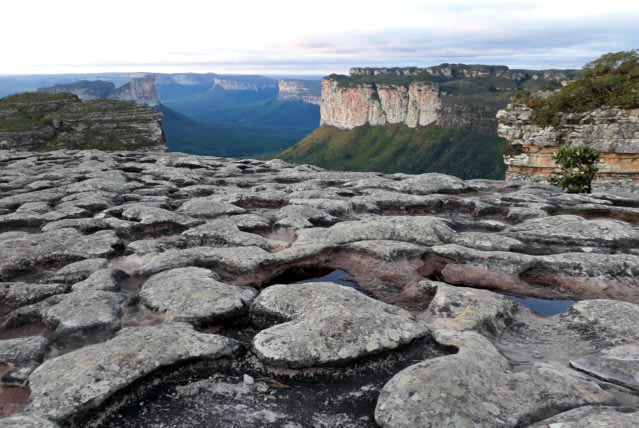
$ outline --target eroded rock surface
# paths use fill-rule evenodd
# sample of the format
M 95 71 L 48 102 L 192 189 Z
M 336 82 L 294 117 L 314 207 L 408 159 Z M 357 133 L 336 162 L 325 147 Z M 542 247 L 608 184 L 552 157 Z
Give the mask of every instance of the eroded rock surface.
M 190 325 L 182 323 L 168 323 L 156 326 L 123 329 L 112 339 L 101 344 L 88 346 L 84 348 L 47 361 L 31 374 L 28 381 L 33 394 L 27 410 L 36 411 L 53 420 L 60 420 L 78 411 L 96 407 L 109 395 L 155 369 L 187 359 L 197 358 L 214 359 L 231 356 L 237 349 L 237 343 L 230 339 L 216 335 L 208 335 L 195 332 Z M 73 373 L 73 377 L 69 377 L 67 373 Z
M 546 184 L 459 179 L 438 174 L 411 175 L 329 171 L 280 161 L 239 160 L 166 153 L 71 151 L 36 153 L 4 150 L 0 152 L 0 355 L 4 383 L 20 390 L 11 406 L 17 414 L 1 420 L 0 425 L 59 423 L 63 426 L 118 425 L 207 425 L 214 419 L 221 426 L 305 426 L 367 427 L 408 424 L 514 426 L 543 423 L 609 420 L 621 426 L 637 411 L 637 342 L 639 338 L 639 198 L 630 194 L 567 195 Z M 511 297 L 521 297 L 577 300 L 571 308 L 556 316 L 539 316 Z
M 289 321 L 263 330 L 254 337 L 253 346 L 259 358 L 270 362 L 295 366 L 313 366 L 346 361 L 398 347 L 414 339 L 428 334 L 429 330 L 414 319 L 409 312 L 373 299 L 353 289 L 338 284 L 321 283 L 274 285 L 262 292 L 252 305 L 251 310 L 254 317 Z

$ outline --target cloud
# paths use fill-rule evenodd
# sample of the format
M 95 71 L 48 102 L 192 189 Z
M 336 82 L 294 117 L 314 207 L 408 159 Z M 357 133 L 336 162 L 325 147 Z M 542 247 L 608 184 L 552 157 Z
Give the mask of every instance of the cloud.
M 12 16 L 0 28 L 0 38 L 13 41 L 0 45 L 0 55 L 3 59 L 0 73 L 46 70 L 81 70 L 87 68 L 152 71 L 169 68 L 182 71 L 242 72 L 246 69 L 319 73 L 319 69 L 342 72 L 355 65 L 393 66 L 398 65 L 426 66 L 443 62 L 488 63 L 530 68 L 578 67 L 606 52 L 630 49 L 639 45 L 639 8 L 632 2 L 624 0 L 602 3 L 567 0 L 508 0 L 474 1 L 384 0 L 325 0 L 310 10 L 291 0 L 273 0 L 269 2 L 202 2 L 182 0 L 178 6 L 166 7 L 162 2 L 113 0 L 101 13 L 100 19 L 78 0 L 41 1 L 33 0 L 29 2 L 8 2 L 5 16 Z

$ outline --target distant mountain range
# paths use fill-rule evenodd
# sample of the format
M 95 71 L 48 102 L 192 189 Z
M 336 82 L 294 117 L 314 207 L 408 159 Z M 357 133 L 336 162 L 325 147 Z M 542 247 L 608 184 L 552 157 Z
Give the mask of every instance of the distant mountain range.
M 319 125 L 320 80 L 282 79 L 248 75 L 244 76 L 209 73 L 148 74 L 140 73 L 106 74 L 21 76 L 0 76 L 0 95 L 37 90 L 55 94 L 70 92 L 85 100 L 106 98 L 130 101 L 154 107 L 163 114 L 163 126 L 169 150 L 198 154 L 238 157 L 254 157 L 277 153 L 305 137 Z

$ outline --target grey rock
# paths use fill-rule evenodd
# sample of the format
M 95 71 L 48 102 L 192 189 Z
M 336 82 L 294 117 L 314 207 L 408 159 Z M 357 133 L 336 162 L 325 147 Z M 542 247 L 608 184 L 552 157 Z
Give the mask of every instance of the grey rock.
M 4 340 L 0 340 L 0 360 L 13 366 L 11 370 L 3 377 L 2 382 L 7 383 L 8 376 L 13 381 L 22 383 L 28 376 L 42 361 L 46 352 L 46 347 L 48 343 L 48 339 L 42 336 L 31 336 Z
M 18 413 L 0 420 L 0 427 L 7 428 L 58 428 L 59 425 L 37 414 L 32 414 Z
M 0 234 L 0 279 L 8 277 L 14 272 L 28 270 L 39 264 L 50 262 L 70 261 L 90 258 L 103 257 L 113 254 L 115 245 L 119 244 L 120 240 L 113 231 L 102 231 L 86 236 L 80 234 L 74 229 L 59 229 L 53 231 L 37 234 L 32 234 L 11 232 Z
M 453 238 L 452 243 L 479 250 L 488 251 L 511 251 L 516 247 L 522 247 L 522 242 L 514 238 L 509 237 L 492 233 L 478 232 L 462 232 Z
M 246 210 L 233 204 L 219 201 L 205 197 L 203 198 L 193 198 L 184 203 L 177 211 L 179 213 L 198 218 L 213 218 L 225 215 L 241 214 L 246 213 Z
M 373 299 L 353 289 L 334 283 L 310 283 L 306 284 L 275 285 L 264 290 L 252 304 L 251 311 L 254 318 L 278 319 L 288 321 L 260 331 L 253 339 L 252 346 L 259 358 L 271 363 L 297 367 L 306 367 L 348 361 L 368 355 L 394 349 L 414 339 L 429 334 L 428 328 L 416 321 L 409 312 Z
M 552 417 L 531 425 L 527 428 L 633 428 L 637 426 L 637 420 L 639 420 L 639 409 L 631 407 L 596 406 L 584 406 L 564 412 Z
M 216 335 L 195 332 L 192 326 L 184 323 L 166 323 L 153 326 L 122 329 L 114 338 L 106 342 L 89 346 L 63 355 L 47 361 L 35 370 L 28 379 L 32 393 L 26 411 L 36 411 L 49 418 L 59 421 L 77 412 L 98 407 L 106 398 L 154 370 L 158 368 L 191 359 L 198 358 L 213 360 L 225 356 L 230 356 L 238 350 L 239 345 L 231 339 Z M 65 375 L 72 372 L 73 376 Z
M 155 256 L 147 263 L 134 272 L 135 276 L 146 276 L 170 269 L 189 266 L 203 267 L 226 271 L 237 274 L 249 274 L 255 271 L 263 263 L 274 258 L 271 254 L 258 247 L 223 247 L 219 248 L 203 247 L 193 247 L 193 248 L 170 250 Z
M 262 236 L 247 232 L 240 231 L 238 227 L 233 222 L 225 220 L 215 220 L 208 223 L 190 229 L 182 233 L 182 237 L 184 237 L 190 245 L 195 246 L 253 246 L 265 249 L 269 248 L 267 241 Z
M 639 338 L 639 331 L 636 327 L 639 323 L 639 305 L 625 302 L 601 299 L 578 301 L 568 310 L 560 315 L 560 323 L 580 334 L 584 339 L 593 341 L 598 344 L 600 348 L 607 348 L 635 343 Z
M 588 374 L 594 377 L 614 384 L 623 386 L 632 390 L 639 392 L 639 346 L 635 345 L 626 345 L 607 350 L 603 355 L 590 357 L 570 362 L 570 366 L 575 369 Z
M 368 240 L 366 241 L 358 241 L 345 245 L 345 248 L 380 259 L 388 261 L 393 261 L 420 256 L 426 252 L 427 248 L 423 246 L 405 242 L 389 240 Z
M 526 310 L 523 306 L 506 297 L 487 290 L 453 286 L 438 281 L 423 281 L 417 284 L 418 288 L 436 293 L 423 317 L 429 320 L 432 328 L 439 328 L 463 331 L 464 330 L 475 330 L 481 333 L 498 334 L 508 327 L 515 319 L 518 312 Z
M 121 213 L 124 219 L 136 221 L 145 226 L 169 223 L 175 224 L 186 227 L 193 227 L 203 223 L 205 221 L 185 215 L 172 212 L 161 208 L 141 205 L 136 205 L 128 207 Z
M 312 228 L 300 230 L 298 234 L 298 239 L 293 245 L 303 245 L 313 243 L 325 243 L 329 245 L 336 245 L 368 240 L 392 240 L 412 243 L 425 246 L 431 246 L 449 242 L 453 239 L 455 232 L 441 219 L 434 217 L 426 216 L 404 217 L 400 216 L 394 217 L 389 216 L 362 220 L 341 222 L 328 228 Z
M 436 173 L 428 173 L 414 176 L 413 176 L 397 182 L 392 182 L 391 188 L 401 192 L 422 195 L 434 193 L 461 193 L 469 190 L 469 186 L 461 179 L 448 175 Z
M 146 305 L 160 311 L 165 311 L 170 318 L 177 321 L 194 322 L 207 322 L 216 321 L 238 315 L 246 311 L 246 307 L 257 295 L 257 291 L 249 287 L 241 287 L 222 283 L 217 280 L 217 275 L 209 270 L 195 267 L 188 267 L 169 270 L 152 276 L 145 282 L 140 293 L 140 300 Z
M 537 256 L 501 251 L 483 251 L 471 249 L 454 244 L 434 246 L 431 250 L 435 255 L 449 259 L 440 273 L 444 281 L 449 284 L 495 288 L 501 289 L 516 294 L 532 295 L 548 298 L 579 296 L 583 298 L 604 298 L 611 297 L 633 301 L 638 301 L 636 291 L 639 286 L 639 256 L 623 254 L 567 253 L 551 255 Z
M 587 220 L 582 217 L 571 215 L 560 215 L 544 218 L 532 219 L 511 227 L 502 233 L 527 243 L 547 246 L 572 247 L 605 247 L 620 248 L 635 247 L 639 245 L 639 229 L 621 221 L 602 219 Z
M 78 332 L 86 333 L 96 330 L 114 331 L 119 329 L 119 318 L 122 312 L 122 305 L 127 299 L 122 295 L 100 290 L 78 291 L 59 296 L 55 296 L 43 302 L 49 306 L 42 305 L 41 314 L 44 322 L 55 328 L 58 335 L 68 335 Z
M 22 306 L 38 302 L 50 296 L 67 292 L 68 286 L 64 284 L 56 283 L 37 284 L 20 282 L 0 282 L 0 304 L 7 305 L 13 307 L 18 306 Z
M 571 377 L 552 368 L 534 364 L 525 370 L 513 371 L 508 362 L 487 339 L 475 332 L 456 332 L 441 330 L 435 333 L 436 340 L 445 345 L 459 347 L 459 352 L 454 355 L 430 359 L 406 368 L 393 377 L 381 391 L 375 411 L 375 420 L 383 427 L 416 427 L 492 426 L 509 427 L 522 426 L 535 421 L 536 416 L 551 408 L 561 411 L 592 404 L 615 404 L 615 398 L 602 390 L 594 383 Z
M 295 229 L 300 229 L 305 227 L 320 226 L 329 226 L 335 223 L 338 220 L 327 212 L 310 206 L 300 205 L 287 205 L 275 213 L 276 225 L 284 227 L 291 227 Z
M 109 261 L 105 258 L 92 258 L 69 264 L 60 269 L 53 275 L 52 279 L 55 281 L 59 281 L 67 283 L 74 283 L 79 282 L 89 277 L 94 272 L 107 266 Z
M 119 287 L 118 282 L 126 277 L 126 273 L 118 269 L 104 268 L 106 269 L 101 269 L 94 272 L 87 278 L 82 281 L 75 283 L 71 286 L 72 291 L 100 290 L 109 291 L 118 291 Z

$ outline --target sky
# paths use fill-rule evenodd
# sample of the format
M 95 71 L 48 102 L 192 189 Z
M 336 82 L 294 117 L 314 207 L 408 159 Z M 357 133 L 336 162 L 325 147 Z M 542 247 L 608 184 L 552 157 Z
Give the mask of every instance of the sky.
M 0 75 L 23 74 L 117 72 L 204 72 L 279 75 L 285 74 L 318 75 L 345 73 L 353 66 L 429 66 L 445 62 L 454 63 L 507 65 L 512 68 L 579 68 L 604 53 L 639 48 L 639 1 L 541 0 L 470 1 L 464 0 L 421 1 L 405 0 L 324 0 L 320 1 L 288 0 L 249 1 L 241 0 L 210 1 L 116 0 L 3 0 L 1 9 L 0 41 Z

